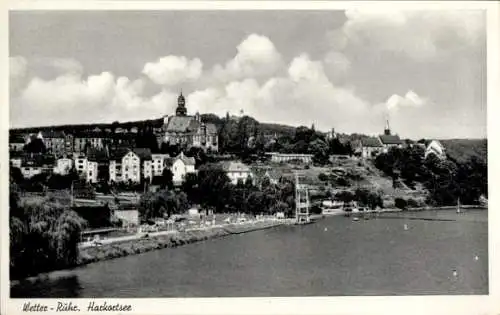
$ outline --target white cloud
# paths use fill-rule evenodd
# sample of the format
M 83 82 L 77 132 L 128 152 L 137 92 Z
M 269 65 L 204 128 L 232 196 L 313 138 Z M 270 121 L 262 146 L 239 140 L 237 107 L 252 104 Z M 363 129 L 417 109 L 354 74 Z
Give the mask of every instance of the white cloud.
M 160 85 L 173 86 L 182 83 L 197 80 L 201 75 L 203 66 L 201 60 L 197 58 L 190 60 L 183 56 L 174 56 L 170 55 L 159 59 L 155 62 L 150 62 L 145 65 L 142 72 L 150 78 L 155 83 Z
M 176 99 L 176 95 L 165 90 L 151 97 L 143 97 L 144 82 L 140 79 L 132 81 L 125 77 L 117 77 L 107 71 L 97 75 L 93 75 L 86 78 L 71 73 L 60 76 L 53 80 L 46 80 L 34 77 L 20 95 L 12 99 L 11 106 L 11 126 L 17 126 L 80 123 L 102 122 L 107 121 L 148 119 L 158 117 L 173 110 Z
M 461 50 L 465 46 L 476 45 L 484 35 L 485 25 L 484 13 L 480 11 L 461 10 L 419 11 L 363 10 L 356 9 L 346 11 L 347 20 L 342 29 L 343 39 L 336 38 L 334 42 L 341 43 L 346 40 L 348 45 L 355 45 L 377 50 L 404 54 L 416 60 L 423 61 L 451 52 Z
M 218 65 L 214 66 L 213 73 L 214 79 L 225 82 L 247 78 L 256 78 L 270 76 L 276 73 L 276 72 L 282 64 L 282 57 L 270 39 L 267 37 L 255 34 L 251 34 L 237 46 L 237 53 L 234 58 L 227 62 L 225 66 Z
M 401 108 L 408 107 L 420 107 L 425 104 L 426 100 L 422 98 L 414 92 L 410 90 L 406 93 L 404 97 L 399 95 L 395 94 L 389 97 L 386 103 L 387 109 L 391 111 L 395 111 Z

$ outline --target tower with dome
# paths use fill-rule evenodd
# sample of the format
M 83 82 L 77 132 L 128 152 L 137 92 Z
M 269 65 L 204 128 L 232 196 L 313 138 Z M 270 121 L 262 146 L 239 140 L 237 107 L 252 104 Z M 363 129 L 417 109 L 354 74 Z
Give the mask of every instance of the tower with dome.
M 179 145 L 187 149 L 191 147 L 199 147 L 206 151 L 217 152 L 218 150 L 218 134 L 216 126 L 211 123 L 206 123 L 201 120 L 201 116 L 198 112 L 193 116 L 188 115 L 185 97 L 181 92 L 177 100 L 177 107 L 174 116 L 169 116 L 164 119 L 164 133 L 163 142 L 172 145 Z

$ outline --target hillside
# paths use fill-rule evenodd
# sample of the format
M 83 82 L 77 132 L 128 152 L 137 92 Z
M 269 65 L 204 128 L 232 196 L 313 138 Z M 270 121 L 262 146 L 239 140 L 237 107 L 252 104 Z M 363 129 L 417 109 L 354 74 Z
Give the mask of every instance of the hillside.
M 467 160 L 472 157 L 476 157 L 483 161 L 487 162 L 487 139 L 452 139 L 448 140 L 440 140 L 440 141 L 446 149 L 447 154 L 453 159 L 459 162 L 463 162 Z
M 121 122 L 88 124 L 74 125 L 65 125 L 36 127 L 11 129 L 11 131 L 17 131 L 27 133 L 34 133 L 39 131 L 52 130 L 63 130 L 78 131 L 91 130 L 97 127 L 101 129 L 110 128 L 117 128 L 119 127 L 128 129 L 134 127 L 141 129 L 154 126 L 159 128 L 163 123 L 162 118 L 154 119 L 136 121 Z M 439 141 L 445 146 L 448 155 L 453 159 L 459 162 L 463 162 L 473 156 L 477 157 L 483 161 L 487 161 L 487 139 L 447 139 Z M 267 135 L 279 135 L 293 136 L 296 127 L 282 124 L 260 122 L 259 127 L 260 131 Z M 215 124 L 219 130 L 223 127 L 224 119 L 214 114 L 201 114 L 202 121 Z M 360 134 L 338 134 L 339 138 L 344 142 L 348 142 L 361 139 L 368 136 Z

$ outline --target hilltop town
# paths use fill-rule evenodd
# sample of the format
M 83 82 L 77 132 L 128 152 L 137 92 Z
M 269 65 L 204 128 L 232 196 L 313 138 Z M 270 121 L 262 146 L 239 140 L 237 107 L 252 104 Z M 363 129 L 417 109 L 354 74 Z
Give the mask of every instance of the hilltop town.
M 175 113 L 156 120 L 83 126 L 65 126 L 11 130 L 9 146 L 10 156 L 11 229 L 23 231 L 35 224 L 31 219 L 34 214 L 46 216 L 45 222 L 58 222 L 63 219 L 74 228 L 67 230 L 52 226 L 68 243 L 66 247 L 75 252 L 63 259 L 50 244 L 48 250 L 52 255 L 24 260 L 26 253 L 12 256 L 12 272 L 19 276 L 27 275 L 25 271 L 36 272 L 74 264 L 81 260 L 92 261 L 101 257 L 115 257 L 114 252 L 80 255 L 75 246 L 82 241 L 80 248 L 97 235 L 120 239 L 138 237 L 136 232 L 180 230 L 186 227 L 177 221 L 187 213 L 188 223 L 197 227 L 244 221 L 245 217 L 266 219 L 258 227 L 274 226 L 270 218 L 292 218 L 298 215 L 300 201 L 299 190 L 307 195 L 306 214 L 322 214 L 325 210 L 324 205 L 330 203 L 356 204 L 363 209 L 407 208 L 454 205 L 458 199 L 467 204 L 478 204 L 487 199 L 486 141 L 470 143 L 424 139 L 416 141 L 401 138 L 391 130 L 388 121 L 381 135 L 375 136 L 337 134 L 334 129 L 326 133 L 317 131 L 314 126 L 293 128 L 285 126 L 262 124 L 247 116 L 188 115 L 188 106 L 181 92 Z M 13 241 L 14 247 L 24 248 L 28 244 L 20 238 Z M 147 246 L 154 248 L 161 246 L 153 242 Z M 39 236 L 49 244 L 50 238 Z M 474 152 L 468 155 L 456 152 Z

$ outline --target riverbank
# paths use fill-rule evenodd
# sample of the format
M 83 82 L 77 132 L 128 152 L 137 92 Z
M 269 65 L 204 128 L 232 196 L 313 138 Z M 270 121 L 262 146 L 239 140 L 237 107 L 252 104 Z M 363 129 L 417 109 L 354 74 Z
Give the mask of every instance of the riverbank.
M 80 248 L 79 257 L 76 264 L 70 268 L 78 267 L 96 262 L 134 255 L 165 248 L 172 248 L 201 241 L 233 235 L 246 233 L 275 227 L 284 224 L 279 220 L 268 219 L 266 220 L 259 220 L 237 223 L 220 225 L 212 227 L 189 229 L 181 232 L 175 231 L 167 233 L 151 233 L 147 237 L 128 239 L 99 246 L 87 247 Z M 52 274 L 64 274 L 64 270 L 56 270 L 49 272 L 40 274 L 20 280 L 12 280 L 10 285 L 15 285 L 22 281 L 34 282 L 48 278 Z

